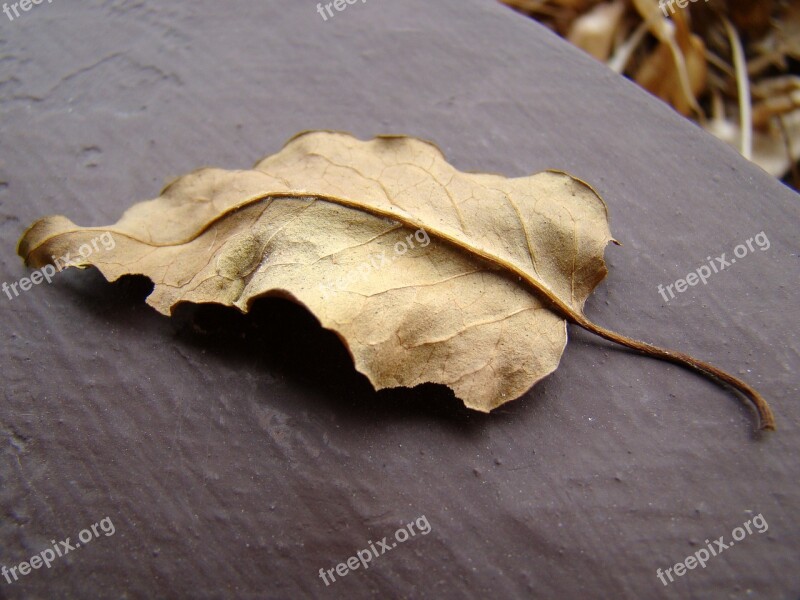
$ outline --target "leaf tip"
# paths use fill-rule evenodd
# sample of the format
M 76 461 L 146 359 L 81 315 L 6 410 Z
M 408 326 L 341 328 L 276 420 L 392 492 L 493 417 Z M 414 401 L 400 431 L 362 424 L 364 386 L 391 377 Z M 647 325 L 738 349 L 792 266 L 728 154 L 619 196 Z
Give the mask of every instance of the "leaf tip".
M 27 266 L 32 266 L 30 263 L 30 256 L 36 249 L 50 238 L 56 235 L 77 229 L 77 226 L 69 219 L 62 216 L 49 216 L 38 220 L 25 230 L 18 243 L 16 249 L 17 253 L 23 260 Z

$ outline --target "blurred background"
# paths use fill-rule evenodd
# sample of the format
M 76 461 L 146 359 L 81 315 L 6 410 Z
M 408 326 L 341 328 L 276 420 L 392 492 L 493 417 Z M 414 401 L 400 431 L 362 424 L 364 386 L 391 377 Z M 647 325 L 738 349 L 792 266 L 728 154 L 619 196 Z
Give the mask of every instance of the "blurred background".
M 741 154 L 796 190 L 800 184 L 800 24 L 800 1 L 781 0 L 499 0 L 505 4 L 544 24 L 558 34 L 672 106 L 678 112 L 721 139 L 736 147 Z

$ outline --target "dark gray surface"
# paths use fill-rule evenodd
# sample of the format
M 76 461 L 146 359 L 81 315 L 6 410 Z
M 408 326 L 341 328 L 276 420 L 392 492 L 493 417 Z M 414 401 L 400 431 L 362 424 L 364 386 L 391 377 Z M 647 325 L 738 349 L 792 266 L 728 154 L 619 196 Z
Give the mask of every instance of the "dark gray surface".
M 26 225 L 45 214 L 63 214 L 82 225 L 108 225 L 133 202 L 156 196 L 164 182 L 199 166 L 248 167 L 299 130 L 331 127 L 367 138 L 380 133 L 406 133 L 434 140 L 458 168 L 521 175 L 549 168 L 565 169 L 593 184 L 609 204 L 613 233 L 625 246 L 608 248 L 609 276 L 587 303 L 587 315 L 612 329 L 694 354 L 747 379 L 773 403 L 780 430 L 762 440 L 753 436 L 751 411 L 719 387 L 683 369 L 629 353 L 573 328 L 560 369 L 520 399 L 488 416 L 468 412 L 441 387 L 375 393 L 352 369 L 344 349 L 304 311 L 279 301 L 260 302 L 248 319 L 223 310 L 188 310 L 170 321 L 142 304 L 148 285 L 136 280 L 107 285 L 95 272 L 69 272 L 10 301 L 0 295 L 4 395 L 0 410 L 0 565 L 12 566 L 109 515 L 117 530 L 10 585 L 0 578 L 0 598 L 223 598 L 375 597 L 608 598 L 799 598 L 800 494 L 798 459 L 798 196 L 657 102 L 533 23 L 490 0 L 406 1 L 367 0 L 323 22 L 312 1 L 193 2 L 94 2 L 41 4 L 11 23 L 0 12 L 0 281 L 13 282 L 27 274 L 13 250 Z M 433 528 L 326 588 L 317 571 L 329 568 L 422 514 Z M 655 575 L 761 512 L 770 526 L 664 588 Z M 656 290 L 763 230 L 771 243 L 666 304 Z

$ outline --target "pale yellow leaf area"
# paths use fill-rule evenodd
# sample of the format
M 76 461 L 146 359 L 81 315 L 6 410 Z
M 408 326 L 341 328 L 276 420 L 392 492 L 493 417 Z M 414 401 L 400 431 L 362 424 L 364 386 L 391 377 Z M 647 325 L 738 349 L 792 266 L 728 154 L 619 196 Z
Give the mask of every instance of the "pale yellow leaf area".
M 100 249 L 79 262 L 95 266 L 110 282 L 126 274 L 145 275 L 155 283 L 147 302 L 166 316 L 181 302 L 218 303 L 246 312 L 257 297 L 285 297 L 307 308 L 324 327 L 335 332 L 352 355 L 356 369 L 367 376 L 376 389 L 432 383 L 447 385 L 470 408 L 486 411 L 519 397 L 557 368 L 567 340 L 564 312 L 581 314 L 586 298 L 607 273 L 602 254 L 611 237 L 605 204 L 588 185 L 565 173 L 550 171 L 517 178 L 457 171 L 432 143 L 404 136 L 386 136 L 363 142 L 345 133 L 318 131 L 296 135 L 281 151 L 258 162 L 252 170 L 201 169 L 175 180 L 155 199 L 133 205 L 114 226 L 82 229 L 63 217 L 48 217 L 35 223 L 20 240 L 19 253 L 30 267 L 45 265 L 107 231 L 115 240 L 113 249 Z

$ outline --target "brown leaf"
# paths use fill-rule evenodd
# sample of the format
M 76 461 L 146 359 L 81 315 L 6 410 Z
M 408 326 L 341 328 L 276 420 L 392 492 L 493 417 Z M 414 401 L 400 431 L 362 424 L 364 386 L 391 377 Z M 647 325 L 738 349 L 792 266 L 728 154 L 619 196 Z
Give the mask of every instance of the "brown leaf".
M 570 27 L 567 37 L 568 41 L 585 51 L 599 60 L 606 61 L 611 53 L 615 36 L 618 30 L 626 6 L 622 0 L 616 0 L 607 4 L 599 4 L 591 10 L 577 18 Z
M 93 253 L 88 260 L 111 281 L 127 273 L 144 274 L 156 283 L 148 303 L 166 315 L 180 302 L 215 302 L 247 311 L 254 298 L 267 295 L 286 296 L 307 307 L 325 327 L 337 332 L 352 353 L 357 369 L 367 375 L 377 389 L 433 382 L 448 385 L 470 407 L 486 411 L 519 396 L 556 368 L 566 343 L 565 319 L 546 308 L 534 292 L 519 285 L 508 265 L 524 272 L 580 310 L 588 294 L 604 276 L 603 249 L 610 238 L 604 204 L 585 184 L 559 172 L 518 179 L 458 173 L 430 143 L 398 137 L 362 142 L 340 133 L 310 133 L 294 139 L 278 154 L 263 160 L 252 171 L 199 170 L 166 187 L 160 198 L 131 207 L 117 224 L 107 229 L 117 242 L 114 250 Z M 20 245 L 29 265 L 39 266 L 53 257 L 72 252 L 102 231 L 80 229 L 61 217 L 34 224 Z
M 565 173 L 552 171 L 515 179 L 456 171 L 433 144 L 409 137 L 385 136 L 364 143 L 344 133 L 308 132 L 293 139 L 279 152 L 246 171 L 203 169 L 176 180 L 158 198 L 132 206 L 115 225 L 105 228 L 80 228 L 62 216 L 37 221 L 22 237 L 18 251 L 33 268 L 53 262 L 56 256 L 73 255 L 98 235 L 113 235 L 115 246 L 107 251 L 83 252 L 79 265 L 95 265 L 110 281 L 126 274 L 143 274 L 156 284 L 147 302 L 165 315 L 182 302 L 214 302 L 247 311 L 256 297 L 284 296 L 308 308 L 324 326 L 336 332 L 352 354 L 357 369 L 366 375 L 377 389 L 432 382 L 447 385 L 470 407 L 485 412 L 516 398 L 557 367 L 566 342 L 566 319 L 614 341 L 709 373 L 712 366 L 617 335 L 589 322 L 582 313 L 585 300 L 606 273 L 603 250 L 611 239 L 605 204 L 588 185 Z
M 700 37 L 689 32 L 685 17 L 680 9 L 674 12 L 673 17 L 675 21 L 674 30 L 668 19 L 663 17 L 655 0 L 634 0 L 634 5 L 648 24 L 652 33 L 661 42 L 637 70 L 634 79 L 638 84 L 674 107 L 677 111 L 686 116 L 694 112 L 702 116 L 702 110 L 697 102 L 697 97 L 705 88 L 707 73 L 707 65 L 705 57 L 705 45 Z

